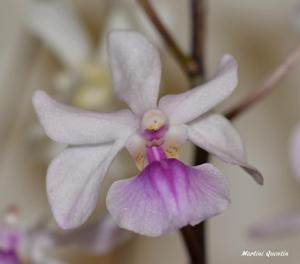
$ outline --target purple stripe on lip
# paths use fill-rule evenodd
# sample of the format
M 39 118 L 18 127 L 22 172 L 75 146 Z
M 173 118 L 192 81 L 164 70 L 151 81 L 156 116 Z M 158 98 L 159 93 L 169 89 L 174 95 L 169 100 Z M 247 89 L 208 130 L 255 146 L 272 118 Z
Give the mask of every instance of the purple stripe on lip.
M 162 126 L 160 129 L 156 130 L 146 130 L 142 131 L 142 135 L 145 139 L 150 141 L 155 139 L 159 139 L 163 137 L 167 130 L 167 126 Z
M 147 158 L 149 162 L 150 163 L 156 161 L 160 161 L 166 159 L 167 157 L 162 148 L 158 146 L 153 146 L 151 147 L 147 147 Z

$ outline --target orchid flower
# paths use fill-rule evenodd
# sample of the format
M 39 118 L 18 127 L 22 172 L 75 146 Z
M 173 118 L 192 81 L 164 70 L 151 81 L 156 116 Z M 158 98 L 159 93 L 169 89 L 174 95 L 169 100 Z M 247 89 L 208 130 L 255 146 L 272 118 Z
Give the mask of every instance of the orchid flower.
M 21 226 L 20 219 L 19 211 L 17 207 L 11 206 L 5 212 L 2 225 L 0 227 L 0 264 L 19 264 L 23 263 L 22 259 L 30 259 L 32 264 L 63 264 L 63 262 L 53 258 L 49 257 L 46 251 L 52 247 L 54 243 L 54 237 L 51 236 L 50 230 L 45 228 L 45 221 L 40 221 L 31 227 L 26 229 Z
M 297 210 L 295 210 L 288 212 L 282 213 L 268 221 L 255 225 L 251 228 L 250 233 L 253 237 L 264 237 L 286 235 L 296 231 L 300 231 L 300 209 Z M 300 159 L 299 161 L 300 153 L 300 126 L 297 126 L 294 130 L 291 136 L 289 145 L 291 166 L 294 172 L 294 177 L 296 181 L 300 184 Z
M 262 184 L 263 178 L 255 168 L 246 163 L 242 142 L 238 133 L 224 116 L 208 112 L 215 106 L 231 94 L 237 83 L 237 63 L 231 55 L 225 55 L 222 59 L 216 76 L 206 83 L 184 93 L 164 96 L 157 102 L 160 82 L 161 68 L 159 53 L 154 47 L 142 34 L 131 31 L 115 31 L 110 33 L 108 40 L 109 54 L 113 80 L 113 91 L 118 98 L 127 103 L 130 109 L 109 113 L 98 113 L 85 111 L 64 105 L 52 99 L 44 91 L 36 91 L 33 97 L 33 103 L 40 121 L 49 137 L 58 142 L 70 145 L 49 165 L 47 176 L 47 188 L 48 198 L 55 218 L 60 226 L 65 229 L 78 227 L 86 221 L 95 208 L 102 181 L 106 172 L 117 153 L 125 147 L 133 158 L 140 173 L 135 177 L 114 182 L 108 191 L 107 200 L 107 207 L 114 220 L 122 227 L 144 235 L 156 236 L 173 231 L 189 224 L 194 225 L 225 210 L 229 204 L 227 181 L 212 164 L 204 164 L 193 167 L 186 165 L 179 160 L 179 149 L 188 139 L 196 145 L 217 156 L 226 162 L 240 166 L 253 176 L 258 183 Z
M 81 229 L 73 231 L 58 233 L 51 229 L 44 218 L 28 228 L 21 227 L 18 211 L 13 207 L 8 209 L 4 216 L 4 224 L 0 226 L 0 264 L 18 264 L 22 263 L 20 259 L 30 259 L 33 264 L 62 264 L 66 263 L 56 258 L 50 257 L 52 251 L 59 248 L 68 248 L 74 246 L 88 253 L 96 255 L 102 255 L 123 244 L 131 238 L 131 234 L 127 231 L 118 227 L 108 214 L 94 223 L 88 224 Z
M 15 207 L 12 207 L 7 210 L 4 220 L 4 223 L 1 223 L 0 228 L 0 263 L 3 264 L 21 264 L 21 262 L 18 256 L 18 254 L 17 250 L 21 241 L 22 236 L 17 226 L 18 220 L 17 215 L 17 211 Z

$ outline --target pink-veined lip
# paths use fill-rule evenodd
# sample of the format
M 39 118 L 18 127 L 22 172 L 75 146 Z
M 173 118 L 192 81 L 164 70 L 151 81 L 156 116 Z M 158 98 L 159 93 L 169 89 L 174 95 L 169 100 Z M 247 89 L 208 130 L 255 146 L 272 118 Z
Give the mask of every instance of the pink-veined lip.
M 149 163 L 156 161 L 160 161 L 166 159 L 167 157 L 163 149 L 159 146 L 154 146 L 150 147 L 147 147 L 146 154 L 147 152 L 147 159 Z

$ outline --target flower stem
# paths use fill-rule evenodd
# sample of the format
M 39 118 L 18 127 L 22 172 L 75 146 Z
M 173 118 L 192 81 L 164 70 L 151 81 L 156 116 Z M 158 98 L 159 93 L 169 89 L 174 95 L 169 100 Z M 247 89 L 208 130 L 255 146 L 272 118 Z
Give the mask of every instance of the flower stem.
M 191 34 L 191 52 L 193 60 L 195 60 L 197 66 L 190 76 L 190 84 L 191 88 L 195 87 L 195 86 L 200 84 L 203 80 L 205 76 L 204 55 L 204 43 L 205 21 L 205 15 L 204 0 L 190 0 L 191 14 L 191 23 L 192 27 Z M 181 229 L 181 233 L 183 238 L 190 257 L 190 264 L 206 264 L 206 247 L 205 222 L 201 222 L 201 223 L 195 226 L 187 226 Z M 208 153 L 200 148 L 196 148 L 194 164 L 198 165 L 207 162 L 209 157 Z
M 299 46 L 293 50 L 283 61 L 283 62 L 279 64 L 269 76 L 265 79 L 254 89 L 240 102 L 226 113 L 225 114 L 227 118 L 231 120 L 237 117 L 244 112 L 252 107 L 263 99 L 273 91 L 277 87 L 276 84 L 286 76 L 288 72 L 300 62 L 300 46 Z
M 205 222 L 203 222 L 193 227 L 191 226 L 187 226 L 181 229 L 181 234 L 183 239 L 184 239 L 186 247 L 189 253 L 190 261 L 191 264 L 205 264 L 206 258 L 205 234 Z
M 154 26 L 158 32 L 159 32 L 165 43 L 168 47 L 170 51 L 179 64 L 184 72 L 189 76 L 194 70 L 196 66 L 195 62 L 188 56 L 184 54 L 184 53 L 178 45 L 177 43 L 161 21 L 150 2 L 147 0 L 137 0 L 143 9 L 145 13 L 151 21 Z
M 191 8 L 191 27 L 192 25 L 191 34 L 191 53 L 192 59 L 196 62 L 196 66 L 192 72 L 190 73 L 191 77 L 191 82 L 192 88 L 202 82 L 205 75 L 204 64 L 204 44 L 205 32 L 205 9 L 203 0 L 191 0 L 190 6 Z

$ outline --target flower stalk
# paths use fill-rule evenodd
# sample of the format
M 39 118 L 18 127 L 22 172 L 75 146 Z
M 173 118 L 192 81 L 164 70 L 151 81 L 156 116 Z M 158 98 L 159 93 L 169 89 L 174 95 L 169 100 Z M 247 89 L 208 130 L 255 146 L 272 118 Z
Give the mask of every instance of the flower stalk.
M 205 9 L 203 0 L 190 0 L 191 20 L 191 52 L 192 58 L 196 63 L 195 70 L 190 72 L 189 77 L 190 84 L 191 88 L 192 88 L 201 83 L 205 77 L 204 53 L 204 49 L 205 27 Z M 199 224 L 195 226 L 187 226 L 181 229 L 181 234 L 185 242 L 186 247 L 189 253 L 190 259 L 191 264 L 206 264 L 206 252 L 205 223 L 204 221 Z M 195 153 L 194 164 L 202 164 L 208 161 L 209 157 L 208 153 L 201 148 L 197 147 Z
M 167 46 L 168 46 L 169 50 L 177 61 L 182 69 L 186 74 L 188 76 L 194 75 L 194 74 L 197 70 L 197 63 L 193 60 L 191 56 L 186 55 L 179 46 L 177 42 L 175 41 L 173 37 L 161 21 L 159 17 L 151 4 L 148 0 L 138 0 L 138 2 L 142 8 L 144 12 L 148 17 L 164 41 Z
M 205 75 L 204 58 L 204 51 L 205 41 L 204 43 L 205 35 L 205 5 L 204 0 L 190 0 L 191 16 L 191 27 L 192 25 L 191 34 L 191 55 L 192 59 L 196 62 L 196 66 L 194 70 L 190 72 L 191 80 L 191 86 L 194 87 L 202 82 Z
M 240 102 L 235 106 L 230 109 L 225 115 L 229 119 L 231 120 L 236 118 L 259 102 L 270 94 L 277 86 L 276 84 L 284 78 L 290 71 L 293 68 L 300 62 L 300 46 L 297 46 L 271 73 L 269 76 L 268 76 Z

